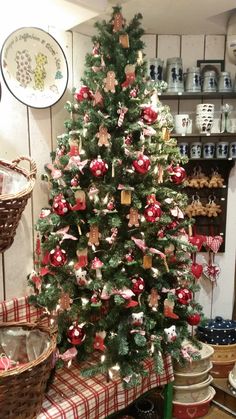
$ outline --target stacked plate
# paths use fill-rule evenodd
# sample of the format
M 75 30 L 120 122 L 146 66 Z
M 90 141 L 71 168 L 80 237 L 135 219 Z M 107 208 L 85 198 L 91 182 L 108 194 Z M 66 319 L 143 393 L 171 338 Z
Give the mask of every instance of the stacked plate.
M 214 117 L 214 104 L 211 104 L 205 103 L 203 104 L 198 104 L 196 108 L 196 127 L 199 131 L 201 133 L 210 134 L 213 125 Z

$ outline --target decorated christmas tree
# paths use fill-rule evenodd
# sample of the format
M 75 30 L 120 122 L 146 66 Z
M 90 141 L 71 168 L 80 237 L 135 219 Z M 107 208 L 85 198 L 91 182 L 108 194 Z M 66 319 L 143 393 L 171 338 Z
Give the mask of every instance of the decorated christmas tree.
M 163 357 L 168 353 L 179 361 L 181 357 L 181 344 L 184 339 L 190 338 L 189 325 L 198 324 L 201 316 L 201 308 L 194 299 L 197 287 L 191 254 L 195 249 L 189 237 L 189 220 L 184 218 L 184 209 L 188 200 L 182 189 L 185 176 L 184 161 L 179 152 L 176 140 L 169 135 L 174 122 L 168 106 L 162 105 L 158 98 L 155 84 L 146 77 L 146 65 L 143 49 L 141 21 L 142 15 L 136 14 L 129 24 L 124 20 L 119 7 L 114 7 L 110 22 L 96 23 L 98 35 L 93 38 L 93 48 L 86 58 L 86 70 L 80 86 L 72 94 L 73 100 L 65 105 L 69 115 L 65 123 L 65 132 L 57 138 L 57 149 L 52 154 L 52 163 L 46 165 L 45 179 L 49 182 L 49 208 L 43 208 L 36 226 L 38 233 L 36 250 L 35 271 L 30 277 L 30 284 L 35 288 L 29 300 L 43 309 L 58 326 L 58 338 L 59 362 L 75 356 L 79 362 L 95 355 L 96 363 L 82 373 L 88 375 L 116 369 L 126 384 L 130 386 L 138 384 L 145 373 L 144 360 L 152 356 L 156 372 L 161 373 L 163 369 Z

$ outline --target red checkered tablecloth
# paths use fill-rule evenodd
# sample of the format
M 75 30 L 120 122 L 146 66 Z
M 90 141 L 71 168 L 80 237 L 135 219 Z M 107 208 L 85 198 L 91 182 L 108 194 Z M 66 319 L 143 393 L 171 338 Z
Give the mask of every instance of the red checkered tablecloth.
M 103 374 L 99 374 L 92 378 L 85 378 L 80 375 L 80 365 L 75 362 L 71 368 L 62 368 L 56 372 L 54 380 L 44 398 L 42 409 L 37 419 L 103 419 L 115 412 L 122 410 L 144 393 L 156 387 L 164 385 L 174 380 L 172 365 L 170 356 L 167 356 L 164 360 L 165 369 L 163 375 L 157 375 L 153 370 L 153 364 L 152 360 L 147 360 L 145 364 L 145 369 L 149 372 L 148 376 L 143 379 L 141 385 L 125 391 L 119 378 L 115 378 L 111 381 L 107 382 L 107 377 Z M 32 322 L 36 321 L 40 314 L 40 310 L 33 307 L 28 304 L 27 296 L 18 299 L 14 299 L 8 302 L 4 302 L 0 304 L 0 322 L 19 321 L 25 321 Z M 89 363 L 93 363 L 92 359 Z

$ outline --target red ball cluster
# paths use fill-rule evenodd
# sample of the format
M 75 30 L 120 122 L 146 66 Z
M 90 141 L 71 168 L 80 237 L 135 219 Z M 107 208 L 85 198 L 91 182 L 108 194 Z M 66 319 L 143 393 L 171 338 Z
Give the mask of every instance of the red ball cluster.
M 55 213 L 60 216 L 62 216 L 68 213 L 69 209 L 70 209 L 70 205 L 69 204 L 66 200 L 62 194 L 60 194 L 54 197 L 54 198 L 52 207 L 54 212 Z
M 149 124 L 151 124 L 150 125 L 155 123 L 157 119 L 158 115 L 158 113 L 156 109 L 152 106 L 150 105 L 146 105 L 148 106 L 143 107 L 141 114 L 142 119 L 144 123 Z
M 89 167 L 90 171 L 93 175 L 93 176 L 97 177 L 101 177 L 105 175 L 108 170 L 108 166 L 106 162 L 99 157 L 96 159 L 92 160 Z
M 133 285 L 132 286 L 132 290 L 134 293 L 134 294 L 138 295 L 142 293 L 144 291 L 145 285 L 144 279 L 141 277 L 133 277 L 131 280 Z
M 83 86 L 74 94 L 74 98 L 79 102 L 81 102 L 85 100 L 91 100 L 93 97 L 92 91 L 86 86 Z
M 49 258 L 50 263 L 52 266 L 59 267 L 63 266 L 67 261 L 67 256 L 65 250 L 61 249 L 58 245 L 56 248 L 50 251 Z
M 86 335 L 85 334 L 84 328 L 80 326 L 76 323 L 73 323 L 69 328 L 67 332 L 67 340 L 73 345 L 81 345 L 84 340 Z
M 146 221 L 150 222 L 154 222 L 158 221 L 161 216 L 162 212 L 160 206 L 156 203 L 154 203 L 147 206 L 144 211 L 144 216 L 146 220 Z
M 146 174 L 148 171 L 150 167 L 150 159 L 146 155 L 140 154 L 138 158 L 137 159 L 132 162 L 134 163 L 132 163 L 135 170 L 137 172 L 141 174 Z
M 176 291 L 177 302 L 180 304 L 184 305 L 188 305 L 191 302 L 192 298 L 192 293 L 189 289 L 185 288 L 177 288 Z

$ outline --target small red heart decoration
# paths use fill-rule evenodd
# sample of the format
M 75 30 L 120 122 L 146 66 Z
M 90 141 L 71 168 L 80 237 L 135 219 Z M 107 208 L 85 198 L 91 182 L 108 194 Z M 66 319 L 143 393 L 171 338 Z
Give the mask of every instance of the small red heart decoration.
M 196 263 L 192 263 L 191 270 L 192 274 L 194 275 L 196 279 L 199 279 L 201 277 L 203 270 L 203 266 L 200 264 Z
M 189 241 L 192 245 L 197 247 L 198 252 L 200 252 L 200 251 L 202 247 L 203 243 L 205 243 L 206 239 L 206 237 L 202 235 L 195 235 L 197 236 L 193 236 L 189 237 Z

